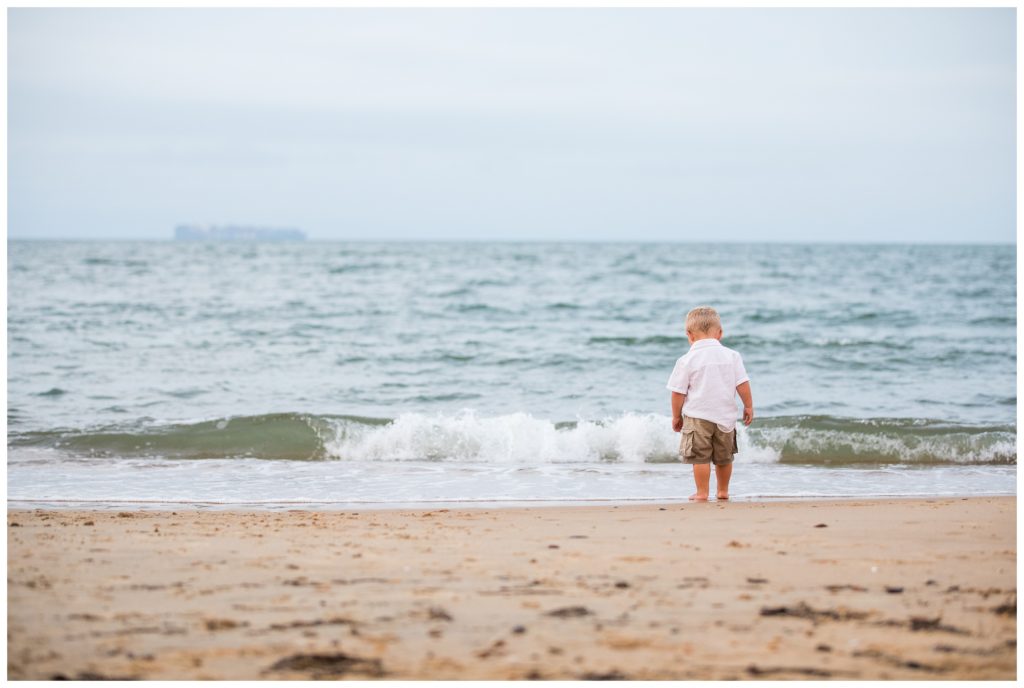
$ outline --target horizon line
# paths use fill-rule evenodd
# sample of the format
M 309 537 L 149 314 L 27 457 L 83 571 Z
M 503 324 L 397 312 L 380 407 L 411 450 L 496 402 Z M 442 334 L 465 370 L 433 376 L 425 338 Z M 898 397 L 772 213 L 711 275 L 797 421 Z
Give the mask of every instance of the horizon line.
M 467 238 L 307 238 L 300 240 L 180 240 L 173 238 L 80 237 L 9 237 L 6 241 L 39 242 L 53 241 L 80 242 L 122 242 L 190 244 L 293 244 L 316 243 L 476 243 L 514 243 L 557 244 L 561 243 L 584 244 L 724 244 L 748 245 L 753 244 L 774 244 L 883 245 L 1017 245 L 1016 238 L 1009 240 L 853 240 L 848 239 L 834 240 L 823 239 L 803 240 L 770 240 L 760 239 L 754 240 L 732 239 L 711 240 L 703 239 L 566 239 L 549 238 L 513 239 L 503 238 L 489 239 Z
M 887 241 L 883 240 L 860 241 L 854 240 L 677 240 L 637 240 L 615 239 L 598 240 L 578 239 L 352 239 L 308 239 L 296 241 L 250 240 L 209 241 L 186 241 L 171 239 L 129 239 L 116 236 L 92 236 L 88 238 L 71 238 L 67 236 L 8 236 L 7 242 L 43 243 L 49 242 L 108 243 L 165 244 L 197 245 L 210 244 L 225 245 L 280 244 L 290 245 L 303 244 L 595 244 L 645 244 L 649 245 L 664 244 L 698 245 L 723 244 L 738 246 L 748 245 L 803 246 L 1017 246 L 1017 241 L 978 241 L 958 240 L 936 241 L 902 240 Z

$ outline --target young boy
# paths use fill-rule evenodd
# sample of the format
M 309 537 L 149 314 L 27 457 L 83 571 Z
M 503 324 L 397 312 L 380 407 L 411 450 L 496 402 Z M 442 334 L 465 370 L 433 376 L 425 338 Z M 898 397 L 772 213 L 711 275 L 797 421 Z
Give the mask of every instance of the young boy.
M 749 380 L 739 353 L 720 344 L 723 333 L 719 315 L 713 308 L 703 306 L 692 309 L 686 316 L 686 332 L 691 346 L 688 353 L 678 359 L 666 386 L 671 391 L 672 425 L 674 432 L 682 432 L 679 454 L 683 461 L 692 465 L 697 492 L 688 498 L 695 501 L 708 501 L 710 485 L 710 464 L 714 462 L 717 484 L 717 499 L 729 499 L 728 487 L 732 472 L 733 455 L 737 453 L 735 396 L 738 392 L 743 404 L 743 424 L 750 425 L 754 416 Z M 686 416 L 682 414 L 685 405 Z

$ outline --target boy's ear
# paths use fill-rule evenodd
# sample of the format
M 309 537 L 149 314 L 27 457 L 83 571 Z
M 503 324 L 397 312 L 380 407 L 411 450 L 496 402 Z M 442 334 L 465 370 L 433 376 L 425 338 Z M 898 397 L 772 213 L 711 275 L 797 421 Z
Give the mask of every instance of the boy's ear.
M 718 335 L 717 333 L 716 339 L 720 341 L 723 336 L 724 332 L 723 332 L 722 328 L 719 328 Z

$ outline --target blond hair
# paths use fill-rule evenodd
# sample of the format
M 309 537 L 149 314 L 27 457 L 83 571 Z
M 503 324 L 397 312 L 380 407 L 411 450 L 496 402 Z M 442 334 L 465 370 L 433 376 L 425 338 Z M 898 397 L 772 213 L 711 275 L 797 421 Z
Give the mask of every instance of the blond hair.
M 699 306 L 689 311 L 686 318 L 686 331 L 691 334 L 711 334 L 717 329 L 721 330 L 721 321 L 718 313 L 714 308 L 707 306 Z

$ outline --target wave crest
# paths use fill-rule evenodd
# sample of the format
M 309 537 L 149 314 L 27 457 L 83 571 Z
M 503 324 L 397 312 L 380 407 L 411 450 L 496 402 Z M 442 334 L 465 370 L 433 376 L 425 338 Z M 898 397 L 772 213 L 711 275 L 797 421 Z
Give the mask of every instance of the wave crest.
M 148 457 L 173 459 L 248 458 L 298 460 L 379 461 L 441 461 L 520 465 L 599 462 L 658 463 L 677 461 L 678 435 L 671 431 L 668 416 L 630 413 L 607 419 L 554 422 L 522 412 L 488 417 L 468 410 L 452 415 L 403 414 L 394 419 L 290 413 L 232 417 L 195 422 L 153 423 L 79 430 L 60 429 L 11 435 L 8 447 L 47 447 L 66 457 Z M 784 416 L 759 419 L 751 429 L 738 426 L 739 462 L 828 465 L 889 464 L 916 465 L 939 464 L 1016 464 L 1016 426 L 954 424 L 922 419 L 884 418 L 855 419 L 826 416 Z

